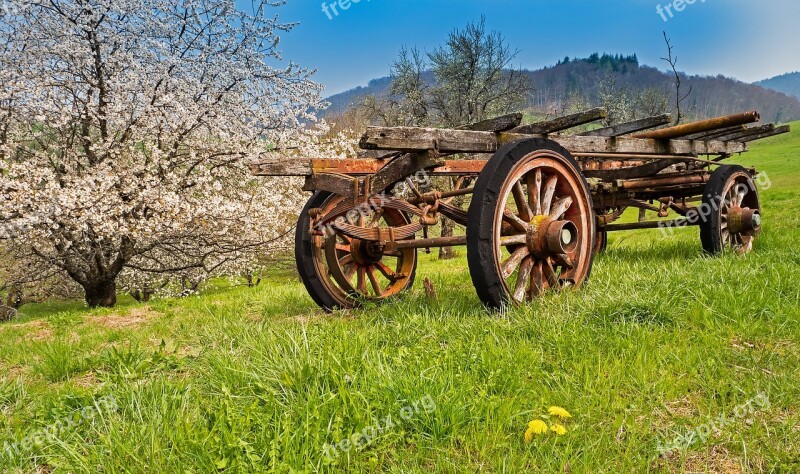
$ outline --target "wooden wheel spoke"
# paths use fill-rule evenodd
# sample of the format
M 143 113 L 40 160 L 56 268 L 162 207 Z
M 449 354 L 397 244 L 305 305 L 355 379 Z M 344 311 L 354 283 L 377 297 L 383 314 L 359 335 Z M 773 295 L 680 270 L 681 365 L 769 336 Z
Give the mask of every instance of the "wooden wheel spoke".
M 347 244 L 337 243 L 335 247 L 337 251 L 341 251 L 343 252 L 350 253 L 351 251 L 351 245 Z
M 503 277 L 505 279 L 509 278 L 520 264 L 524 258 L 528 256 L 530 252 L 526 246 L 523 246 L 513 252 L 510 256 L 501 266 Z
M 523 221 L 529 222 L 534 218 L 533 212 L 528 204 L 526 194 L 520 181 L 517 181 L 512 188 L 513 197 L 519 213 L 519 215 Z
M 537 261 L 534 265 L 530 281 L 530 293 L 532 299 L 542 294 L 544 287 L 544 283 L 542 263 L 541 261 Z
M 367 274 L 372 287 L 377 297 L 383 297 L 383 289 L 380 283 L 377 278 L 374 267 L 367 267 Z
M 553 204 L 552 209 L 550 213 L 550 217 L 557 220 L 563 216 L 566 212 L 572 205 L 573 201 L 572 197 L 569 196 L 559 199 Z
M 741 207 L 746 196 L 746 190 L 742 190 L 736 194 L 735 206 L 737 207 Z
M 529 173 L 527 177 L 528 193 L 529 205 L 535 215 L 542 215 L 541 202 L 542 176 L 541 170 L 537 169 L 534 174 Z
M 505 236 L 500 238 L 500 246 L 525 245 L 527 242 L 527 234 L 519 234 L 517 235 L 509 236 Z
M 568 254 L 561 254 L 553 257 L 553 262 L 562 267 L 571 269 L 574 268 L 574 264 Z
M 356 290 L 363 295 L 367 295 L 366 278 L 366 270 L 362 267 L 357 268 L 357 281 Z
M 525 298 L 525 296 L 530 284 L 530 278 L 534 265 L 533 259 L 529 257 L 526 257 L 521 264 L 513 294 L 514 301 L 523 302 Z
M 342 267 L 353 263 L 353 256 L 348 254 L 340 259 L 339 260 L 339 265 Z
M 395 273 L 386 265 L 382 262 L 377 262 L 375 265 L 378 270 L 388 279 L 393 282 L 397 281 L 399 279 Z
M 380 225 L 380 221 L 382 217 L 384 212 L 384 208 L 378 208 L 374 213 L 371 221 L 369 225 L 369 227 L 374 228 L 376 228 Z
M 559 287 L 559 282 L 558 277 L 554 268 L 550 260 L 548 259 L 543 262 L 543 268 L 544 278 L 550 288 L 554 289 Z
M 520 232 L 527 232 L 529 224 L 521 219 L 511 211 L 508 209 L 504 209 L 503 219 L 505 220 L 515 229 Z
M 549 215 L 551 210 L 552 203 L 558 181 L 558 177 L 554 175 L 548 179 L 545 185 L 544 194 L 542 198 L 542 215 Z

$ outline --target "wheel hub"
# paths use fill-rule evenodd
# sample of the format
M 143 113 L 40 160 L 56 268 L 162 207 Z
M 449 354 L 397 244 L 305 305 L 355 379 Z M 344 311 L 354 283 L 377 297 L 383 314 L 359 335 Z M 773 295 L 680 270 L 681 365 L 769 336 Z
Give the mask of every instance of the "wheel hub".
M 376 242 L 353 239 L 351 246 L 351 254 L 355 262 L 361 265 L 372 265 L 381 261 L 384 255 L 382 247 Z
M 553 220 L 546 216 L 537 216 L 530 223 L 530 227 L 526 234 L 526 244 L 531 253 L 539 258 L 545 258 L 557 255 L 562 255 L 570 252 L 574 250 L 578 240 L 578 230 L 575 224 L 568 220 Z
M 736 234 L 747 233 L 759 230 L 761 226 L 762 219 L 759 211 L 754 209 L 737 207 L 735 208 L 731 208 L 728 213 L 728 225 L 730 232 Z

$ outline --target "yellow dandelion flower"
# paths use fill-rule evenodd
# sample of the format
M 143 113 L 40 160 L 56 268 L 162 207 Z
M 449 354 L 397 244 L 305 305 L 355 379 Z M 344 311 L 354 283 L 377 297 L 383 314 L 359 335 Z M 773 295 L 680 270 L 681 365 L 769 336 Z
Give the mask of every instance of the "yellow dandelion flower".
M 552 406 L 548 408 L 548 412 L 551 416 L 555 416 L 563 419 L 567 419 L 572 417 L 570 413 L 565 409 L 561 407 L 557 406 Z
M 546 433 L 549 429 L 547 424 L 541 420 L 534 420 L 528 423 L 528 427 L 525 433 L 525 441 L 529 444 L 532 440 L 534 435 L 538 435 Z
M 560 436 L 566 434 L 567 432 L 567 428 L 560 424 L 554 424 L 550 426 L 550 430 Z

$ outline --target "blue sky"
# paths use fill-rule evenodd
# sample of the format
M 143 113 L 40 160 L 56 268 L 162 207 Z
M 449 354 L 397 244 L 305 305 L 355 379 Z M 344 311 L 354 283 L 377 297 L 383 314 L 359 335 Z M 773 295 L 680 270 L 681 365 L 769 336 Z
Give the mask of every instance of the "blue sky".
M 328 7 L 328 14 L 322 10 L 323 0 L 289 0 L 287 5 L 273 9 L 283 21 L 299 21 L 295 30 L 283 36 L 281 46 L 285 58 L 318 70 L 316 80 L 326 86 L 326 95 L 340 92 L 388 74 L 389 64 L 403 45 L 428 50 L 444 41 L 449 32 L 485 15 L 488 28 L 502 32 L 512 46 L 520 50 L 516 65 L 531 69 L 553 64 L 565 56 L 584 57 L 594 52 L 638 54 L 641 62 L 662 68 L 665 49 L 661 32 L 666 30 L 673 40 L 679 59 L 679 68 L 693 74 L 723 74 L 749 82 L 800 69 L 800 0 L 695 0 L 678 11 L 670 4 L 687 0 L 372 0 L 350 0 L 350 9 Z M 325 4 L 335 4 L 339 0 L 325 0 Z M 238 0 L 244 5 L 250 0 Z

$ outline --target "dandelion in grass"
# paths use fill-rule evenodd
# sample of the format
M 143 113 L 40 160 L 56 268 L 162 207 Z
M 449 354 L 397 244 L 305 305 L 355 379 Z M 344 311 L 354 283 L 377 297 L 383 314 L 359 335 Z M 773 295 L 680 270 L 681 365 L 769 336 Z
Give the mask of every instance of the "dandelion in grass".
M 550 426 L 550 430 L 560 436 L 567 434 L 567 430 L 565 426 L 556 423 Z
M 539 435 L 543 434 L 547 432 L 549 427 L 544 421 L 536 419 L 528 423 L 528 427 L 525 433 L 525 442 L 530 443 L 535 435 Z
M 561 407 L 557 406 L 551 406 L 548 410 L 549 415 L 557 417 L 563 419 L 567 419 L 572 418 L 572 415 L 565 409 Z

